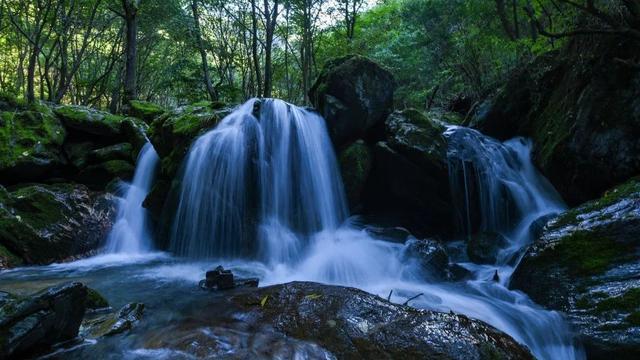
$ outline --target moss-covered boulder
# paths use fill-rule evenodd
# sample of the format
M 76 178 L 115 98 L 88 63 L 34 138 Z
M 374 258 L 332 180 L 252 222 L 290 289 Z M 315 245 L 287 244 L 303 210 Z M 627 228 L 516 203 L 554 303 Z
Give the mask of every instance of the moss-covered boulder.
M 625 59 L 637 59 L 640 54 L 640 47 L 636 41 L 624 38 L 601 36 L 575 38 L 561 51 L 545 55 L 516 73 L 490 104 L 481 111 L 476 126 L 489 135 L 503 139 L 517 135 L 532 137 L 535 143 L 534 160 L 563 196 L 571 204 L 577 204 L 594 198 L 610 187 L 640 173 L 640 69 L 628 64 Z
M 453 228 L 453 219 L 448 178 L 447 143 L 443 135 L 446 127 L 437 119 L 415 110 L 395 111 L 385 122 L 387 140 L 376 144 L 373 148 L 373 163 L 370 176 L 363 196 L 364 212 L 384 216 L 394 220 L 394 224 L 408 228 L 413 233 L 421 237 L 437 234 L 449 235 Z
M 134 100 L 130 102 L 129 115 L 142 120 L 147 123 L 151 123 L 155 119 L 166 112 L 164 108 L 156 104 L 150 102 Z
M 637 320 L 640 312 L 640 236 L 640 180 L 634 179 L 607 192 L 603 197 L 566 212 L 549 222 L 544 229 L 542 235 L 529 249 L 512 277 L 511 287 L 528 293 L 532 299 L 542 305 L 565 312 L 578 330 L 586 347 L 588 358 L 640 358 L 640 324 Z
M 359 140 L 348 147 L 339 154 L 339 163 L 343 182 L 348 202 L 352 211 L 357 209 L 361 203 L 361 197 L 372 166 L 372 159 L 373 155 L 370 146 L 363 141 Z
M 87 288 L 87 293 L 86 308 L 89 309 L 94 310 L 108 308 L 109 304 L 107 300 L 97 291 L 91 288 Z
M 64 106 L 60 106 L 54 109 L 55 114 L 60 118 L 66 127 L 85 134 L 109 137 L 116 137 L 120 136 L 120 127 L 125 118 L 124 117 L 82 106 L 68 105 Z
M 110 195 L 92 192 L 82 185 L 66 184 L 45 185 L 31 184 L 9 189 L 0 186 L 0 244 L 10 255 L 0 252 L 1 262 L 11 265 L 17 257 L 25 264 L 46 264 L 84 255 L 98 248 L 103 243 L 115 219 L 116 213 L 114 198 Z
M 65 140 L 67 132 L 61 123 L 46 106 L 36 105 L 27 110 L 0 111 L 0 183 L 11 184 L 22 181 L 33 181 L 45 177 L 53 177 L 60 173 L 66 164 L 66 160 L 62 151 L 61 147 Z
M 342 148 L 359 138 L 377 138 L 381 133 L 383 122 L 390 112 L 393 105 L 393 96 L 396 85 L 392 74 L 371 60 L 357 55 L 350 55 L 328 61 L 309 92 L 309 96 L 313 105 L 325 118 L 329 132 L 333 142 L 338 148 Z
M 150 211 L 153 218 L 160 223 L 161 228 L 159 237 L 163 238 L 168 228 L 172 219 L 172 207 L 176 201 L 169 201 L 172 197 L 172 191 L 179 187 L 177 175 L 183 160 L 195 139 L 217 125 L 233 109 L 223 107 L 221 103 L 202 102 L 178 108 L 157 118 L 149 127 L 149 138 L 160 158 L 160 170 L 157 176 L 156 181 L 144 204 Z

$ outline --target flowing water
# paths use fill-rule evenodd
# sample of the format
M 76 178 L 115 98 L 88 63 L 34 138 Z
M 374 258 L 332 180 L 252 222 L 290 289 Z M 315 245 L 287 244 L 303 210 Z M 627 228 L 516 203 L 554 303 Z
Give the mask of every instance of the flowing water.
M 137 164 L 132 184 L 123 184 L 125 192 L 125 197 L 119 200 L 118 213 L 116 221 L 111 232 L 108 237 L 106 247 L 106 252 L 111 253 L 139 254 L 151 251 L 153 244 L 150 234 L 150 225 L 146 209 L 142 205 L 152 186 L 159 158 L 153 147 L 150 143 L 146 143 L 141 150 L 138 156 Z
M 414 263 L 405 260 L 406 245 L 375 238 L 349 218 L 335 156 L 322 119 L 314 113 L 278 100 L 252 100 L 239 108 L 194 143 L 183 165 L 180 199 L 171 237 L 172 255 L 161 253 L 141 253 L 147 234 L 144 230 L 133 236 L 117 236 L 119 247 L 112 248 L 116 237 L 110 237 L 110 250 L 127 250 L 72 263 L 5 271 L 0 280 L 1 288 L 26 293 L 64 279 L 78 279 L 101 291 L 116 307 L 130 301 L 147 302 L 146 320 L 127 337 L 100 341 L 68 354 L 83 357 L 95 351 L 133 358 L 179 357 L 176 353 L 151 351 L 135 340 L 147 332 L 160 330 L 180 320 L 190 309 L 197 308 L 209 294 L 197 290 L 195 285 L 208 269 L 221 263 L 241 275 L 259 276 L 263 285 L 304 280 L 357 287 L 386 298 L 391 293 L 391 301 L 401 303 L 419 294 L 410 304 L 416 307 L 458 312 L 484 321 L 507 333 L 526 346 L 540 359 L 574 359 L 585 357 L 560 314 L 540 308 L 522 293 L 506 288 L 510 277 L 528 243 L 535 220 L 563 209 L 563 204 L 553 189 L 532 165 L 530 157 L 531 144 L 522 138 L 500 143 L 469 129 L 453 127 L 448 130 L 451 184 L 459 212 L 461 241 L 451 243 L 452 260 L 471 271 L 471 279 L 454 282 L 431 280 L 419 274 Z M 494 264 L 476 264 L 468 260 L 462 250 L 472 230 L 499 232 L 506 240 Z M 133 211 L 136 215 L 120 214 L 119 221 L 143 221 L 144 215 Z M 142 154 L 137 169 L 151 166 Z M 131 203 L 140 204 L 141 200 L 132 196 Z M 497 270 L 501 281 L 492 281 Z

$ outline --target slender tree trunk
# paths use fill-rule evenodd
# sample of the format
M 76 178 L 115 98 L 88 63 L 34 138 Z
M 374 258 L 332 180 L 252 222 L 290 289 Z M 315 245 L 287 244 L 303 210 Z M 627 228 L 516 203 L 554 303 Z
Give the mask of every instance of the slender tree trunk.
M 27 70 L 27 100 L 30 104 L 35 101 L 35 75 L 36 71 L 37 59 L 40 50 L 38 45 L 34 45 L 31 53 L 29 58 Z
M 192 0 L 191 4 L 192 12 L 194 20 L 195 32 L 196 41 L 201 58 L 201 63 L 203 71 L 204 79 L 207 92 L 211 101 L 218 101 L 218 95 L 216 90 L 212 84 L 207 58 L 206 49 L 205 51 L 204 45 L 201 34 L 199 15 L 198 8 L 198 0 Z
M 137 14 L 140 0 L 123 0 L 123 4 L 126 30 L 125 65 L 124 86 L 125 101 L 129 102 L 137 99 Z
M 252 9 L 251 13 L 252 19 L 252 53 L 254 70 L 255 74 L 256 90 L 257 95 L 261 94 L 262 90 L 262 77 L 260 69 L 260 64 L 258 50 L 258 39 L 257 35 L 258 29 L 258 24 L 257 13 L 256 0 L 251 0 L 251 5 Z

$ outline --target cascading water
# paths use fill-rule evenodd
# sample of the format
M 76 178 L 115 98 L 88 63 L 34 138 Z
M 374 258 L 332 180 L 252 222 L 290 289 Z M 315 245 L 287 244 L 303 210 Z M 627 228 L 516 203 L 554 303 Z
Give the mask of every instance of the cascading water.
M 404 261 L 404 245 L 375 239 L 344 221 L 347 216 L 346 203 L 332 147 L 323 121 L 316 114 L 278 100 L 250 100 L 226 118 L 214 129 L 197 140 L 190 151 L 184 167 L 179 205 L 172 240 L 172 249 L 182 256 L 259 259 L 260 263 L 250 262 L 247 267 L 259 270 L 263 283 L 270 284 L 296 280 L 306 280 L 357 287 L 384 296 L 393 290 L 392 301 L 401 302 L 417 294 L 424 294 L 412 301 L 412 305 L 442 311 L 455 311 L 486 321 L 527 345 L 536 356 L 543 359 L 570 359 L 584 357 L 559 313 L 543 310 L 521 293 L 508 290 L 506 286 L 525 245 L 531 241 L 530 227 L 536 218 L 563 210 L 563 204 L 553 189 L 535 169 L 530 161 L 530 143 L 522 139 L 515 139 L 503 144 L 470 129 L 453 127 L 446 132 L 450 145 L 449 157 L 452 186 L 460 196 L 460 212 L 465 220 L 462 232 L 471 233 L 473 207 L 478 208 L 480 230 L 500 232 L 509 240 L 500 250 L 495 264 L 478 265 L 461 258 L 461 265 L 472 271 L 472 279 L 464 282 L 429 282 L 416 274 L 415 263 Z M 501 282 L 492 281 L 495 269 L 500 271 Z
M 309 235 L 328 229 L 336 229 L 346 217 L 347 212 L 341 182 L 331 144 L 322 118 L 314 113 L 279 100 L 267 99 L 257 103 L 255 99 L 247 102 L 227 117 L 214 129 L 199 138 L 191 148 L 184 167 L 179 203 L 173 229 L 171 248 L 177 254 L 192 257 L 256 257 L 268 263 L 290 263 L 299 260 Z M 260 108 L 259 113 L 253 114 L 258 104 Z
M 152 240 L 150 236 L 148 216 L 146 209 L 141 205 L 149 192 L 152 185 L 159 158 L 153 147 L 150 143 L 146 143 L 141 150 L 138 156 L 136 168 L 132 184 L 125 184 L 125 197 L 119 201 L 119 205 L 117 219 L 107 240 L 106 249 L 108 253 L 140 254 L 148 251 L 152 249 Z

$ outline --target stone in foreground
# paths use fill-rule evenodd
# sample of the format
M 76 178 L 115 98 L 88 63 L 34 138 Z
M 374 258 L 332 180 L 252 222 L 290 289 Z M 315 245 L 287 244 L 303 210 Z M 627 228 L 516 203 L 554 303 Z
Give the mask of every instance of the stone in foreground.
M 532 359 L 532 354 L 510 337 L 481 322 L 459 315 L 420 310 L 391 303 L 379 297 L 356 289 L 305 282 L 295 282 L 256 289 L 240 289 L 217 293 L 209 298 L 204 308 L 194 309 L 186 321 L 176 324 L 164 334 L 151 334 L 145 341 L 145 348 L 159 348 L 201 356 L 222 356 L 231 350 L 226 346 L 231 344 L 234 357 L 275 357 L 280 355 L 290 358 L 301 357 L 351 359 L 418 358 L 441 359 Z

